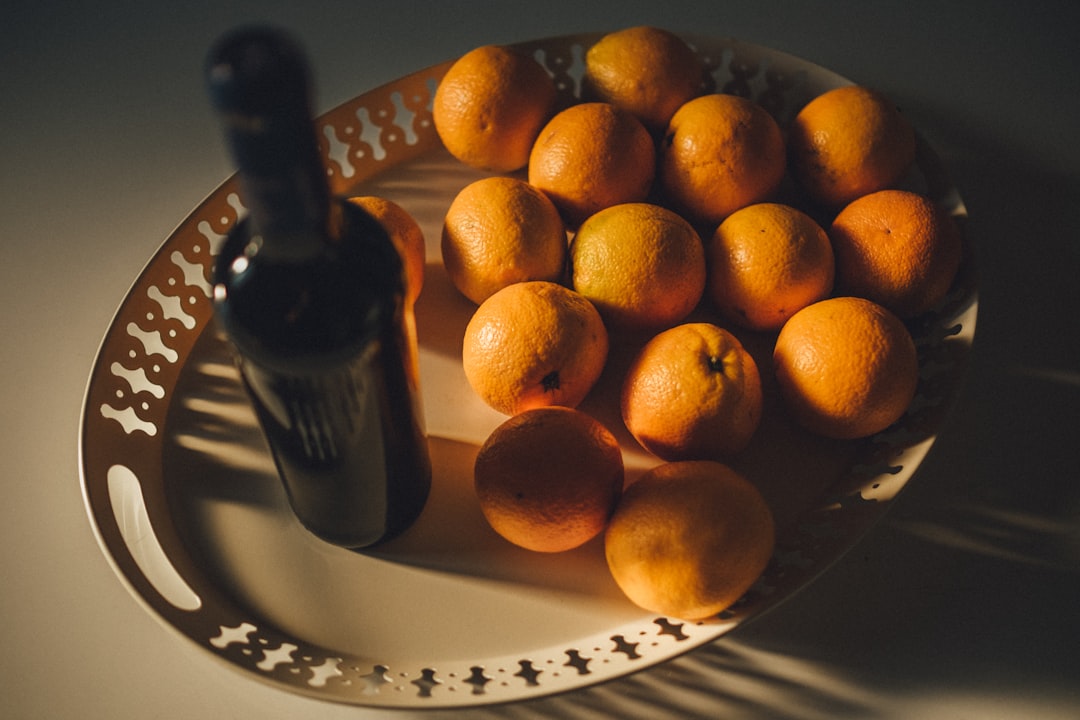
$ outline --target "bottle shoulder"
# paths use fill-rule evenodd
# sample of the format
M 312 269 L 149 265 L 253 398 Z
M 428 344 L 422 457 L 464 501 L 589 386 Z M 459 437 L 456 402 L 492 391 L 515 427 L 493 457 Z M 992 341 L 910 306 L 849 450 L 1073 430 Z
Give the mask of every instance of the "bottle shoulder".
M 364 347 L 380 338 L 399 322 L 404 294 L 402 260 L 382 227 L 366 213 L 355 214 L 350 207 L 343 207 L 333 237 L 326 237 L 319 252 L 300 259 L 283 260 L 263 246 L 268 240 L 253 236 L 249 221 L 242 220 L 229 235 L 215 264 L 214 277 L 215 312 L 240 352 L 264 364 L 329 362 L 361 352 Z

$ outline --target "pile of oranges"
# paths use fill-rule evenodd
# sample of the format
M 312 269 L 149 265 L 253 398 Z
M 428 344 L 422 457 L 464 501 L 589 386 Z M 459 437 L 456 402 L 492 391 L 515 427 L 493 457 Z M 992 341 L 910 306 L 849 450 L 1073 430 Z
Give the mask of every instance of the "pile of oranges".
M 480 506 L 493 528 L 510 542 L 538 551 L 563 551 L 602 535 L 611 575 L 632 601 L 651 611 L 693 620 L 713 616 L 737 600 L 766 568 L 775 542 L 772 515 L 759 490 L 728 465 L 752 440 L 766 407 L 777 407 L 810 433 L 841 440 L 868 437 L 894 424 L 912 403 L 918 379 L 916 349 L 905 323 L 943 302 L 961 263 L 961 240 L 953 220 L 927 197 L 901 188 L 915 161 L 915 133 L 906 118 L 881 93 L 858 85 L 838 88 L 815 97 L 783 128 L 759 103 L 712 90 L 700 59 L 679 36 L 658 28 L 636 27 L 607 34 L 587 50 L 581 100 L 560 108 L 553 80 L 537 61 L 502 45 L 476 48 L 451 65 L 432 101 L 435 129 L 451 156 L 490 175 L 461 189 L 447 212 L 440 245 L 450 281 L 478 307 L 463 336 L 463 364 L 469 383 L 484 401 L 509 417 L 477 453 L 475 480 Z M 629 434 L 662 463 L 626 488 L 619 443 L 598 421 L 577 409 L 607 367 L 609 348 L 636 347 L 622 382 L 618 410 Z M 760 367 L 742 343 L 750 336 L 772 342 L 771 367 Z M 765 392 L 778 392 L 781 402 L 766 404 Z

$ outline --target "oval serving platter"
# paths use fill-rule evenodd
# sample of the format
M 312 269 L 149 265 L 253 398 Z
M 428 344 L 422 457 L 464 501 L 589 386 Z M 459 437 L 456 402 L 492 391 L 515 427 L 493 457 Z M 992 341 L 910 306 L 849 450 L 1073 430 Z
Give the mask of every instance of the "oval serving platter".
M 83 491 L 88 513 L 105 555 L 134 596 L 164 624 L 237 671 L 289 691 L 337 702 L 380 707 L 461 707 L 523 700 L 580 688 L 651 667 L 704 645 L 794 594 L 856 543 L 913 475 L 934 441 L 959 388 L 973 339 L 978 301 L 972 253 L 968 252 L 952 292 L 938 309 L 910 326 L 920 351 L 920 383 L 916 400 L 898 424 L 865 441 L 839 443 L 810 437 L 770 410 L 749 449 L 733 464 L 762 489 L 778 520 L 778 545 L 772 562 L 758 582 L 735 606 L 707 622 L 689 622 L 642 612 L 622 596 L 607 572 L 600 539 L 568 553 L 540 555 L 509 546 L 486 527 L 471 491 L 471 468 L 478 446 L 504 418 L 481 404 L 468 386 L 460 365 L 461 335 L 474 306 L 455 292 L 442 267 L 438 249 L 442 217 L 458 189 L 482 175 L 455 162 L 441 147 L 430 116 L 431 98 L 450 61 L 357 96 L 318 118 L 331 182 L 336 193 L 380 195 L 396 201 L 418 220 L 428 241 L 425 286 L 417 307 L 423 397 L 435 471 L 432 495 L 417 524 L 399 539 L 362 554 L 331 547 L 306 534 L 291 514 L 225 344 L 213 324 L 208 276 L 217 245 L 243 210 L 233 177 L 224 182 L 176 228 L 136 279 L 104 337 L 88 383 L 80 437 Z M 707 66 L 715 90 L 752 97 L 785 125 L 809 98 L 851 81 L 798 58 L 741 41 L 685 35 Z M 551 72 L 566 103 L 579 97 L 583 53 L 600 34 L 551 38 L 517 44 Z M 604 421 L 622 443 L 629 482 L 657 461 L 632 442 L 613 409 L 621 359 L 616 346 L 607 372 L 582 408 Z M 933 151 L 921 140 L 917 166 L 907 181 L 963 219 L 966 210 Z M 761 362 L 767 362 L 771 337 L 742 337 Z

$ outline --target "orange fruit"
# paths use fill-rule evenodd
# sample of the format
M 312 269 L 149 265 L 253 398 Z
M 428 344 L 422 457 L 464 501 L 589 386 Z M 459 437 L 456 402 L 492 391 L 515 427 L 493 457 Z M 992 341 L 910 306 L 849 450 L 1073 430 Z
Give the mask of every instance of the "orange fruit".
M 829 296 L 834 282 L 834 257 L 829 238 L 824 230 L 809 216 L 790 206 L 776 203 L 757 203 L 735 211 L 720 224 L 706 245 L 709 268 L 708 285 L 709 296 L 723 315 L 733 322 L 753 330 L 766 331 L 779 329 L 790 316 L 800 309 Z
M 425 241 L 422 230 L 414 218 L 400 205 L 390 200 L 375 196 L 356 196 L 348 198 L 350 202 L 364 209 L 382 225 L 402 257 L 406 282 L 406 297 L 409 302 L 415 302 L 423 287 L 426 258 Z
M 655 170 L 655 152 L 653 142 L 647 130 L 632 114 L 609 103 L 593 102 L 574 105 L 556 114 L 542 129 L 529 156 L 528 181 L 546 193 L 559 209 L 568 225 L 575 228 L 587 217 L 604 208 L 621 203 L 644 201 L 650 192 Z
M 566 287 L 546 281 L 529 281 L 509 285 L 491 296 L 479 306 L 466 327 L 463 345 L 463 364 L 466 377 L 471 386 L 486 403 L 504 414 L 513 415 L 534 407 L 553 405 L 575 407 L 582 401 L 599 377 L 607 359 L 608 335 L 599 314 L 589 301 Z
M 441 240 L 442 257 L 449 277 L 460 292 L 478 304 L 498 290 L 512 283 L 530 280 L 558 281 L 562 279 L 567 258 L 567 235 L 559 213 L 551 201 L 539 190 L 520 179 L 504 176 L 492 176 L 469 183 L 456 195 L 445 216 Z
M 757 103 L 734 95 L 713 93 L 693 99 L 681 106 L 672 117 L 661 145 L 658 175 L 660 188 L 675 208 L 693 221 L 713 225 L 741 207 L 764 200 L 776 191 L 784 175 L 786 164 L 784 142 L 780 129 L 773 117 Z
M 592 302 L 610 325 L 628 328 L 659 328 L 679 322 L 693 310 L 702 296 L 706 279 L 705 252 L 700 237 L 687 221 L 668 209 L 648 203 L 624 203 L 604 209 L 589 217 L 579 228 L 570 246 L 571 283 L 574 289 Z
M 918 381 L 918 363 L 915 345 L 903 322 L 884 307 L 863 298 L 836 297 L 810 305 L 792 316 L 781 330 L 776 341 L 773 355 L 775 375 L 784 401 L 796 421 L 814 433 L 836 439 L 853 439 L 872 435 L 890 426 L 902 416 L 913 399 Z
M 535 59 L 504 46 L 486 45 L 472 50 L 453 63 L 438 84 L 432 104 L 433 121 L 438 135 L 451 155 L 471 167 L 499 172 L 515 171 L 525 165 L 538 132 L 556 108 L 557 92 L 554 82 L 547 72 Z
M 662 132 L 673 114 L 681 105 L 696 96 L 702 88 L 704 67 L 694 51 L 678 36 L 666 30 L 648 26 L 639 26 L 608 33 L 588 49 L 585 57 L 584 94 L 611 103 L 632 113 L 651 131 Z
M 769 564 L 775 545 L 775 525 L 771 511 L 758 489 L 727 465 L 711 461 L 684 461 L 661 465 L 645 473 L 625 490 L 605 531 L 605 555 L 611 573 L 619 588 L 639 607 L 661 615 L 693 621 L 713 617 L 735 603 L 751 588 Z
M 884 306 L 903 318 L 913 317 L 930 309 L 945 297 L 958 271 L 962 255 L 960 231 L 953 218 L 928 198 L 912 192 L 897 190 L 884 190 L 860 197 L 843 208 L 835 218 L 829 231 L 836 257 L 837 289 L 845 294 L 865 297 Z
M 760 423 L 763 403 L 760 374 L 753 358 L 734 335 L 720 327 L 707 323 L 687 323 L 661 332 L 644 345 L 632 363 L 624 379 L 621 396 L 621 414 L 627 429 L 644 448 L 664 460 L 720 460 L 731 457 L 746 447 Z
M 789 131 L 788 144 L 793 173 L 805 190 L 817 201 L 833 207 L 840 207 L 862 195 L 890 187 L 900 180 L 914 161 L 916 143 L 914 130 L 895 105 L 879 92 L 862 86 L 846 86 L 831 90 L 811 100 L 795 117 Z
M 569 408 L 552 406 L 528 410 L 510 418 L 492 432 L 479 450 L 474 467 L 474 483 L 481 510 L 492 528 L 510 543 L 538 552 L 561 552 L 580 546 L 602 532 L 622 492 L 624 477 L 622 454 L 616 439 L 601 423 L 585 413 Z

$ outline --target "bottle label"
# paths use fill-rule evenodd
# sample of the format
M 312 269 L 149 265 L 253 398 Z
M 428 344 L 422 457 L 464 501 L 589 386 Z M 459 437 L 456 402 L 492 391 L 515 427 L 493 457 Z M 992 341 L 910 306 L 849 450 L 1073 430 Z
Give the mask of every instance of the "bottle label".
M 386 358 L 387 342 L 377 340 L 346 364 L 307 373 L 271 371 L 248 359 L 240 359 L 239 368 L 282 479 L 292 510 L 307 528 L 324 539 L 348 547 L 364 547 L 402 532 L 414 521 L 422 509 L 429 493 L 431 469 L 418 406 L 415 375 L 408 370 L 416 363 L 404 361 L 396 351 Z
M 378 398 L 379 389 L 373 386 L 372 363 L 379 345 L 374 343 L 349 364 L 337 370 L 301 375 L 284 375 L 279 372 L 268 372 L 252 362 L 243 362 L 242 371 L 252 394 L 262 405 L 277 427 L 277 440 L 287 444 L 291 455 L 309 467 L 330 466 L 340 463 L 347 448 L 363 435 L 372 447 L 380 447 L 383 441 Z

